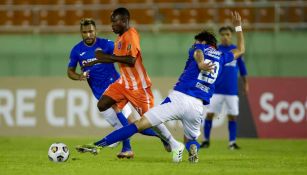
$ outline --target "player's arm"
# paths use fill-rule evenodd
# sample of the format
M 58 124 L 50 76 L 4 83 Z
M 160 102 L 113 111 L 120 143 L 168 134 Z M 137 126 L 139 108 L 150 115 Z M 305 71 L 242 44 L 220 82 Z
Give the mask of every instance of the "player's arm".
M 78 55 L 76 50 L 75 47 L 71 50 L 70 54 L 70 58 L 69 61 L 67 68 L 67 75 L 70 79 L 75 80 L 85 80 L 87 77 L 82 73 L 80 74 L 76 72 L 76 68 L 78 64 Z
M 240 57 L 237 62 L 239 69 L 241 77 L 243 82 L 244 92 L 246 94 L 248 93 L 249 87 L 247 76 L 247 70 L 244 62 L 242 58 Z
M 241 55 L 245 53 L 245 46 L 244 37 L 241 25 L 241 17 L 239 13 L 235 11 L 235 12 L 232 13 L 232 18 L 233 22 L 237 35 L 237 48 L 231 51 L 233 53 L 234 57 L 234 59 L 238 59 Z
M 117 56 L 108 54 L 104 54 L 101 50 L 97 50 L 96 52 L 95 50 L 95 54 L 96 58 L 100 61 L 98 62 L 105 63 L 112 63 L 117 62 L 129 65 L 130 66 L 134 66 L 135 62 L 136 62 L 136 58 L 132 56 L 126 55 L 128 56 Z
M 210 63 L 205 63 L 204 60 L 204 55 L 201 49 L 197 49 L 195 50 L 193 55 L 195 60 L 197 63 L 199 69 L 203 71 L 207 71 L 208 72 L 213 73 L 215 67 L 213 63 L 209 62 Z
M 87 76 L 87 75 L 83 73 L 81 74 L 77 73 L 76 71 L 76 67 L 68 67 L 67 70 L 67 75 L 70 79 L 74 80 L 78 80 L 83 81 L 81 80 L 86 80 Z

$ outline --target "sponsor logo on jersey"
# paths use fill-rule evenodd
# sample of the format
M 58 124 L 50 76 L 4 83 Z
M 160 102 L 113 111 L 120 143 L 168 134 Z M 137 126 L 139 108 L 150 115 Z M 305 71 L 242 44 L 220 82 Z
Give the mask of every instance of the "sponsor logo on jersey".
M 82 56 L 87 52 L 83 52 L 78 55 Z

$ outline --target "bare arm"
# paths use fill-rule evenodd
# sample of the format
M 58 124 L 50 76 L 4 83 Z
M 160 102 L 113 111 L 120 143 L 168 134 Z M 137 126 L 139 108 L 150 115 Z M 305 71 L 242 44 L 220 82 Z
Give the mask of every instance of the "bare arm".
M 78 80 L 83 81 L 81 80 L 86 80 L 87 77 L 82 74 L 80 74 L 76 73 L 76 67 L 68 67 L 67 70 L 67 75 L 70 79 L 74 80 Z
M 232 52 L 234 55 L 234 59 L 236 59 L 240 57 L 241 55 L 245 53 L 245 44 L 244 37 L 242 29 L 241 31 L 236 31 L 237 35 L 237 49 L 232 50 Z M 234 26 L 236 27 L 241 26 L 241 17 L 239 13 L 237 12 L 233 12 L 232 14 L 232 18 Z
M 110 63 L 117 62 L 129 65 L 130 66 L 134 66 L 135 62 L 136 62 L 136 58 L 128 55 L 126 56 L 119 56 L 104 54 L 101 50 L 97 50 L 95 53 L 96 57 L 100 62 L 105 63 Z
M 248 81 L 246 76 L 241 76 L 243 83 L 244 93 L 246 96 L 249 90 L 249 86 Z
M 199 49 L 198 49 L 194 51 L 194 55 L 193 55 L 195 60 L 197 63 L 199 69 L 205 71 L 212 73 L 213 73 L 214 68 L 215 68 L 214 64 L 210 63 L 212 62 L 206 63 L 205 63 L 204 59 L 204 55 L 202 51 Z

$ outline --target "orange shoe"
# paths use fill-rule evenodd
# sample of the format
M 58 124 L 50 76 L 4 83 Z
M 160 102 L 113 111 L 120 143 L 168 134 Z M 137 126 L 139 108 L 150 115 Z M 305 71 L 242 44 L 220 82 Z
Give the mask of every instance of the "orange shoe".
M 134 152 L 132 151 L 124 151 L 126 152 L 121 152 L 117 154 L 117 157 L 121 159 L 127 158 L 128 159 L 132 158 L 130 159 L 134 158 Z

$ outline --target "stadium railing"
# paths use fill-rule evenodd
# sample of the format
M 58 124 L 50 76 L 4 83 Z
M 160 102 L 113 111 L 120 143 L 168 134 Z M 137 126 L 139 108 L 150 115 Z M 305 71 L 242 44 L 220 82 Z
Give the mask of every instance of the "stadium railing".
M 21 32 L 31 33 L 76 32 L 76 28 L 79 24 L 79 20 L 83 17 L 90 17 L 96 19 L 99 31 L 110 31 L 109 18 L 112 9 L 120 6 L 124 6 L 130 9 L 132 17 L 131 23 L 142 31 L 151 31 L 155 32 L 164 31 L 193 31 L 202 29 L 205 26 L 216 29 L 219 26 L 230 23 L 230 11 L 235 10 L 240 12 L 244 21 L 244 27 L 249 30 L 258 31 L 264 30 L 277 32 L 281 30 L 303 30 L 307 28 L 307 1 L 233 1 L 209 1 L 203 2 L 196 0 L 176 2 L 170 1 L 129 1 L 121 0 L 102 3 L 99 1 L 91 1 L 92 3 L 80 1 L 54 1 L 48 4 L 49 1 L 37 1 L 22 1 L 18 4 L 10 3 L 4 3 L 0 4 L 0 33 L 17 33 Z

